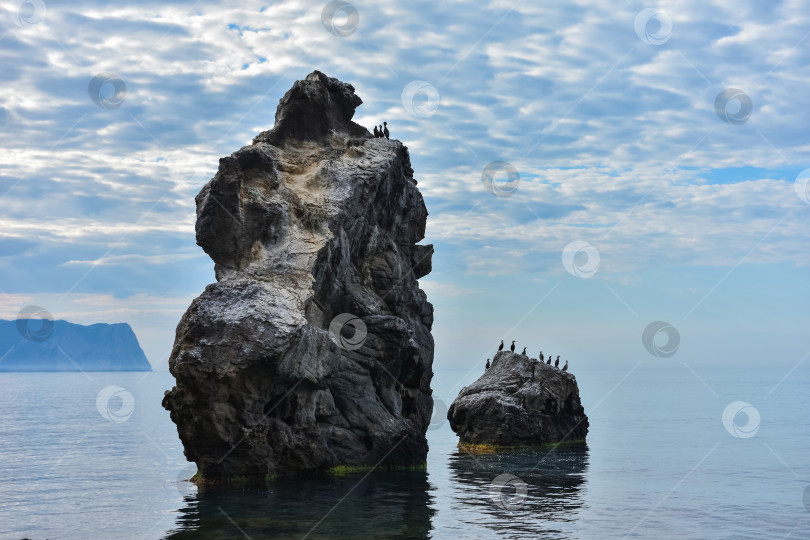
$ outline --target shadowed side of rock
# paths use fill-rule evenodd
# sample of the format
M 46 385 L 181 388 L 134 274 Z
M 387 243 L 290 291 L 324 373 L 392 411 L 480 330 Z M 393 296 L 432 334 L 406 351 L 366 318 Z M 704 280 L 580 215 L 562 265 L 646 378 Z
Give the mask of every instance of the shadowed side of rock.
M 533 359 L 507 351 L 496 353 L 491 366 L 472 384 L 463 388 L 448 410 L 448 419 L 453 430 L 463 444 L 502 446 L 526 446 L 567 441 L 583 441 L 588 433 L 588 420 L 580 401 L 578 386 L 574 375 Z
M 275 128 L 258 136 L 254 143 L 221 160 L 218 173 L 197 195 L 197 242 L 214 260 L 217 281 L 195 299 L 179 323 L 169 365 L 178 383 L 163 399 L 176 425 L 188 459 L 196 463 L 204 481 L 288 475 L 337 467 L 407 467 L 424 465 L 427 453 L 426 433 L 432 411 L 433 309 L 416 280 L 430 272 L 432 246 L 417 244 L 424 238 L 427 211 L 414 179 L 407 148 L 397 141 L 373 138 L 350 120 L 360 100 L 349 85 L 315 72 L 296 84 L 280 102 Z M 310 125 L 314 114 L 327 123 Z

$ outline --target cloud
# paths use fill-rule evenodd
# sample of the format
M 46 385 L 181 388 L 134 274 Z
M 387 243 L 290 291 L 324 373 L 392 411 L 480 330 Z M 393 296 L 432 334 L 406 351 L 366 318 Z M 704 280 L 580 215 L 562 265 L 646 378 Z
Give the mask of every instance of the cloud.
M 601 252 L 600 274 L 619 283 L 640 283 L 631 275 L 650 266 L 810 265 L 804 240 L 807 206 L 792 190 L 796 173 L 808 167 L 810 98 L 810 57 L 805 38 L 810 16 L 799 2 L 663 1 L 656 5 L 673 21 L 671 34 L 661 46 L 641 41 L 633 26 L 641 4 L 583 0 L 561 4 L 496 0 L 475 6 L 462 2 L 354 2 L 360 16 L 357 31 L 343 38 L 327 31 L 321 20 L 325 2 L 294 0 L 268 4 L 251 0 L 229 8 L 213 2 L 141 2 L 130 6 L 83 0 L 68 4 L 50 3 L 43 21 L 20 26 L 3 17 L 0 96 L 0 265 L 5 289 L 15 292 L 111 294 L 123 297 L 193 295 L 213 279 L 210 262 L 194 244 L 195 193 L 217 171 L 218 159 L 249 143 L 255 134 L 272 126 L 276 103 L 290 85 L 315 68 L 352 83 L 364 101 L 354 119 L 367 126 L 387 121 L 393 135 L 409 145 L 415 174 L 430 211 L 427 240 L 436 243 L 436 273 L 496 276 L 528 272 L 557 279 L 562 248 L 574 239 L 586 240 Z M 517 193 L 509 198 L 493 197 L 480 182 L 483 168 L 495 160 L 509 161 L 522 176 Z M 91 79 L 103 71 L 117 75 L 127 86 L 123 102 L 118 108 L 99 107 L 89 95 Z M 725 88 L 737 88 L 750 97 L 753 108 L 746 121 L 738 126 L 720 119 L 714 101 Z M 437 101 L 425 116 L 403 101 L 403 91 L 415 80 L 427 82 Z M 431 294 L 475 296 L 443 274 Z
M 63 264 L 70 265 L 103 266 L 116 266 L 138 264 L 165 264 L 171 262 L 184 261 L 200 257 L 200 254 L 194 253 L 188 253 L 186 254 L 170 254 L 150 256 L 146 256 L 139 254 L 118 255 L 109 257 L 104 257 L 94 260 L 83 261 L 75 260 L 68 261 Z
M 477 293 L 476 289 L 458 286 L 458 285 L 451 283 L 440 282 L 432 280 L 420 279 L 419 281 L 419 285 L 422 290 L 431 297 L 437 296 L 456 297 L 471 295 Z

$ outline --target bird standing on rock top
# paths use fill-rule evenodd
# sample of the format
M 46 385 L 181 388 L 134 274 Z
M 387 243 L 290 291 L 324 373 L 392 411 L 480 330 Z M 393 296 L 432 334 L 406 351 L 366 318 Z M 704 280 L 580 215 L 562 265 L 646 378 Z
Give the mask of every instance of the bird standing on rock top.
M 387 127 L 387 122 L 384 122 L 384 126 L 383 132 L 386 139 L 389 139 L 389 131 Z
M 515 349 L 515 341 L 513 340 L 510 348 L 512 353 L 514 353 Z
M 560 358 L 559 355 L 558 355 L 555 361 L 555 367 L 559 367 Z
M 564 372 L 568 370 L 568 361 L 566 361 L 564 367 L 563 366 L 562 371 L 564 371 Z
M 521 354 L 524 356 L 526 356 L 526 348 L 525 346 Z
M 490 359 L 488 358 L 486 362 L 486 364 L 485 369 L 489 369 L 491 364 L 490 363 Z
M 551 365 L 552 359 L 553 359 L 553 355 L 550 355 L 548 358 L 547 365 Z
M 542 351 L 540 351 L 539 357 L 539 361 L 542 362 L 544 361 L 544 356 Z
M 503 350 L 504 344 L 502 339 L 500 345 L 498 349 L 499 352 Z
M 379 130 L 378 129 L 376 125 L 374 127 L 373 133 L 375 138 L 379 138 L 380 136 Z

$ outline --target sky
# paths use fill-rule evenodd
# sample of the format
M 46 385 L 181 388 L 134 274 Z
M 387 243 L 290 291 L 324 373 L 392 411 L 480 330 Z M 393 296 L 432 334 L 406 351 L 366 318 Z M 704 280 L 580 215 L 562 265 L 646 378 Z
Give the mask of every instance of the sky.
M 165 370 L 177 323 L 190 302 L 214 279 L 213 263 L 194 242 L 195 194 L 215 172 L 219 161 L 272 126 L 276 104 L 292 83 L 316 69 L 350 83 L 363 100 L 354 120 L 368 128 L 387 120 L 391 135 L 409 147 L 414 173 L 429 209 L 426 243 L 434 243 L 433 272 L 419 281 L 435 308 L 436 369 L 479 369 L 501 340 L 570 360 L 573 367 L 645 364 L 649 366 L 776 365 L 782 373 L 798 368 L 810 354 L 810 245 L 810 153 L 810 8 L 801 1 L 686 0 L 677 2 L 387 1 L 173 2 L 1 1 L 0 9 L 0 318 L 14 319 L 26 306 L 39 305 L 54 317 L 80 323 L 131 323 L 154 369 Z

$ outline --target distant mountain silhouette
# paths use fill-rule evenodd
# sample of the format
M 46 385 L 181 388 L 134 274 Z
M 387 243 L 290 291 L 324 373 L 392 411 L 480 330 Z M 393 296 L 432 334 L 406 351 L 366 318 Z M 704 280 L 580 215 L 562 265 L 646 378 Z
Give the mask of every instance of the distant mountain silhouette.
M 126 323 L 112 324 L 95 324 L 88 326 L 78 325 L 63 320 L 19 319 L 14 321 L 0 320 L 0 372 L 41 371 L 151 371 L 151 367 L 130 326 Z

